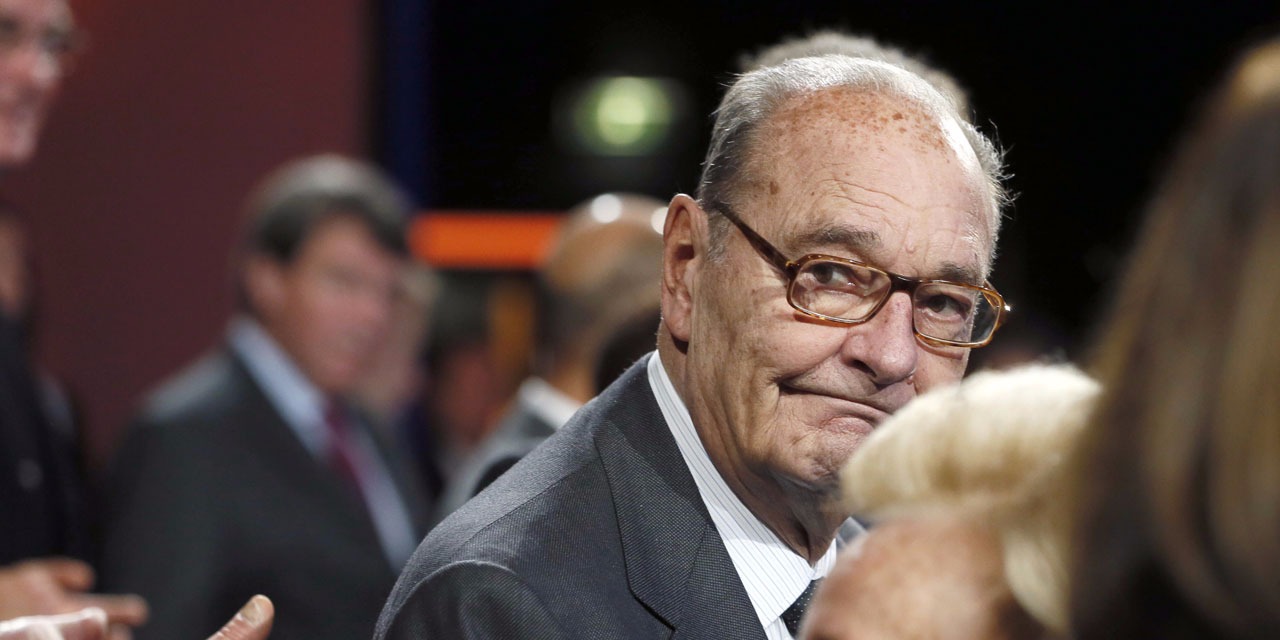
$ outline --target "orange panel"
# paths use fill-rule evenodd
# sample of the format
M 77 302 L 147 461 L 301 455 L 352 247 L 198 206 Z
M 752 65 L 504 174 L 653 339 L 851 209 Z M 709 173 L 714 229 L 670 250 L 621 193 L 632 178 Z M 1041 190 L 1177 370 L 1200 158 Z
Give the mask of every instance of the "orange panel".
M 416 217 L 410 229 L 410 246 L 414 255 L 433 266 L 441 268 L 485 269 L 533 269 L 541 262 L 563 218 L 563 214 L 546 212 L 485 211 L 427 211 Z

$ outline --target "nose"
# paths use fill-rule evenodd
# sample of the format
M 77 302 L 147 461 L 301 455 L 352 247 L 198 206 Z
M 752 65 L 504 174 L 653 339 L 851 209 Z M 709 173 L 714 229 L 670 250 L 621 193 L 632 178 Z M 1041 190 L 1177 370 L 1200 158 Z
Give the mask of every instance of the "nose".
M 62 64 L 57 55 L 45 50 L 38 43 L 27 42 L 0 53 L 0 65 L 8 82 L 21 83 L 24 87 L 45 90 L 53 88 L 61 78 Z
M 352 302 L 354 312 L 364 327 L 375 332 L 380 331 L 391 322 L 394 308 L 392 297 L 381 289 L 372 287 L 367 287 L 358 294 Z
M 894 292 L 871 320 L 849 327 L 842 349 L 842 356 L 850 365 L 866 372 L 878 386 L 887 386 L 906 379 L 915 372 L 919 355 L 918 346 L 914 331 L 912 303 L 908 292 Z

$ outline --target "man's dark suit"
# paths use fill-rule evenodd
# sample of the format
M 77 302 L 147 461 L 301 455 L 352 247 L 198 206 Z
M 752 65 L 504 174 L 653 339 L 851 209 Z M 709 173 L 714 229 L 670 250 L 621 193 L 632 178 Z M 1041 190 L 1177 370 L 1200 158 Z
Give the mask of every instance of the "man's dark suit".
M 442 520 L 494 481 L 556 432 L 558 425 L 549 424 L 522 396 L 517 396 L 517 403 L 471 458 L 458 472 L 445 489 L 436 505 L 436 521 Z
M 75 461 L 74 446 L 54 430 L 48 421 L 41 401 L 37 377 L 30 362 L 21 324 L 0 312 L 0 565 L 43 556 L 66 555 L 88 559 L 91 551 L 85 525 L 85 514 L 79 469 Z
M 649 387 L 644 358 L 576 415 L 564 428 L 431 532 L 405 569 L 378 623 L 377 638 L 665 638 L 764 639 L 762 627 Z
M 135 634 L 140 639 L 204 638 L 217 629 L 251 594 L 269 594 L 276 606 L 273 639 L 369 638 L 379 611 L 395 579 L 369 515 L 342 479 L 314 457 L 280 416 L 238 358 L 225 351 L 205 359 L 159 391 L 131 431 L 117 459 L 111 483 L 103 580 L 108 589 L 140 593 L 151 603 L 151 620 Z M 398 486 L 405 497 L 411 483 L 400 481 Z

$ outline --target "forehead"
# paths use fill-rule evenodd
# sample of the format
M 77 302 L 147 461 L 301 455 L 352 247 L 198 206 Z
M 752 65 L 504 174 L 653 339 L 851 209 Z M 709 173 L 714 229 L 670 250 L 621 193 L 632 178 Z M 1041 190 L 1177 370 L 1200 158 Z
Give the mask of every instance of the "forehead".
M 63 0 L 0 0 L 0 16 L 12 20 L 17 20 L 25 23 L 34 28 L 70 28 L 72 20 L 70 6 Z
M 743 194 L 761 203 L 752 221 L 785 236 L 774 235 L 789 251 L 846 250 L 883 267 L 905 273 L 935 270 L 943 263 L 963 264 L 985 276 L 993 239 L 990 224 L 994 203 L 977 158 L 954 118 L 923 103 L 884 93 L 837 88 L 792 99 L 767 120 L 758 132 L 744 175 Z
M 301 239 L 298 249 L 298 258 L 361 260 L 377 259 L 387 261 L 395 261 L 399 256 L 381 245 L 369 225 L 356 216 L 343 213 L 335 213 L 314 222 Z

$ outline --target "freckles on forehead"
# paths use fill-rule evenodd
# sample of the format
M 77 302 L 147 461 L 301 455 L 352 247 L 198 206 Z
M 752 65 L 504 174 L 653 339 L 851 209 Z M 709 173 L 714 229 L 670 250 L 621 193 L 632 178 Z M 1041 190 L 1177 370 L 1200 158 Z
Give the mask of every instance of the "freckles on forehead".
M 917 102 L 875 91 L 836 88 L 805 95 L 791 101 L 770 118 L 764 129 L 764 137 L 788 138 L 805 145 L 823 142 L 829 145 L 844 141 L 845 151 L 863 151 L 860 146 L 871 141 L 883 151 L 890 142 L 897 145 L 906 144 L 916 151 L 948 152 L 953 150 L 954 142 L 952 133 L 939 126 L 939 118 L 928 108 Z M 964 144 L 963 135 L 956 126 L 956 132 L 960 133 L 960 142 Z M 837 133 L 842 140 L 832 139 Z
M 886 251 L 903 251 L 910 255 L 941 254 L 948 260 L 967 263 L 971 270 L 976 266 L 985 274 L 993 241 L 991 223 L 993 203 L 979 162 L 957 122 L 948 114 L 938 114 L 931 106 L 890 94 L 835 88 L 799 97 L 779 109 L 761 128 L 744 176 L 744 193 L 761 198 L 768 209 L 784 216 L 850 213 L 850 222 L 860 218 L 885 235 Z
M 928 183 L 939 170 L 950 174 L 963 173 L 979 178 L 974 185 L 966 185 L 964 190 L 982 191 L 981 167 L 963 132 L 950 114 L 940 113 L 930 105 L 888 93 L 847 88 L 836 88 L 803 95 L 786 103 L 766 120 L 756 134 L 743 177 L 743 186 L 761 193 L 781 197 L 804 195 L 783 191 L 810 186 L 805 183 L 787 185 L 787 177 L 815 182 L 825 179 L 848 180 L 851 171 L 861 174 L 889 174 L 910 170 L 901 165 L 912 165 L 917 169 L 916 182 Z M 927 164 L 929 171 L 918 171 Z

